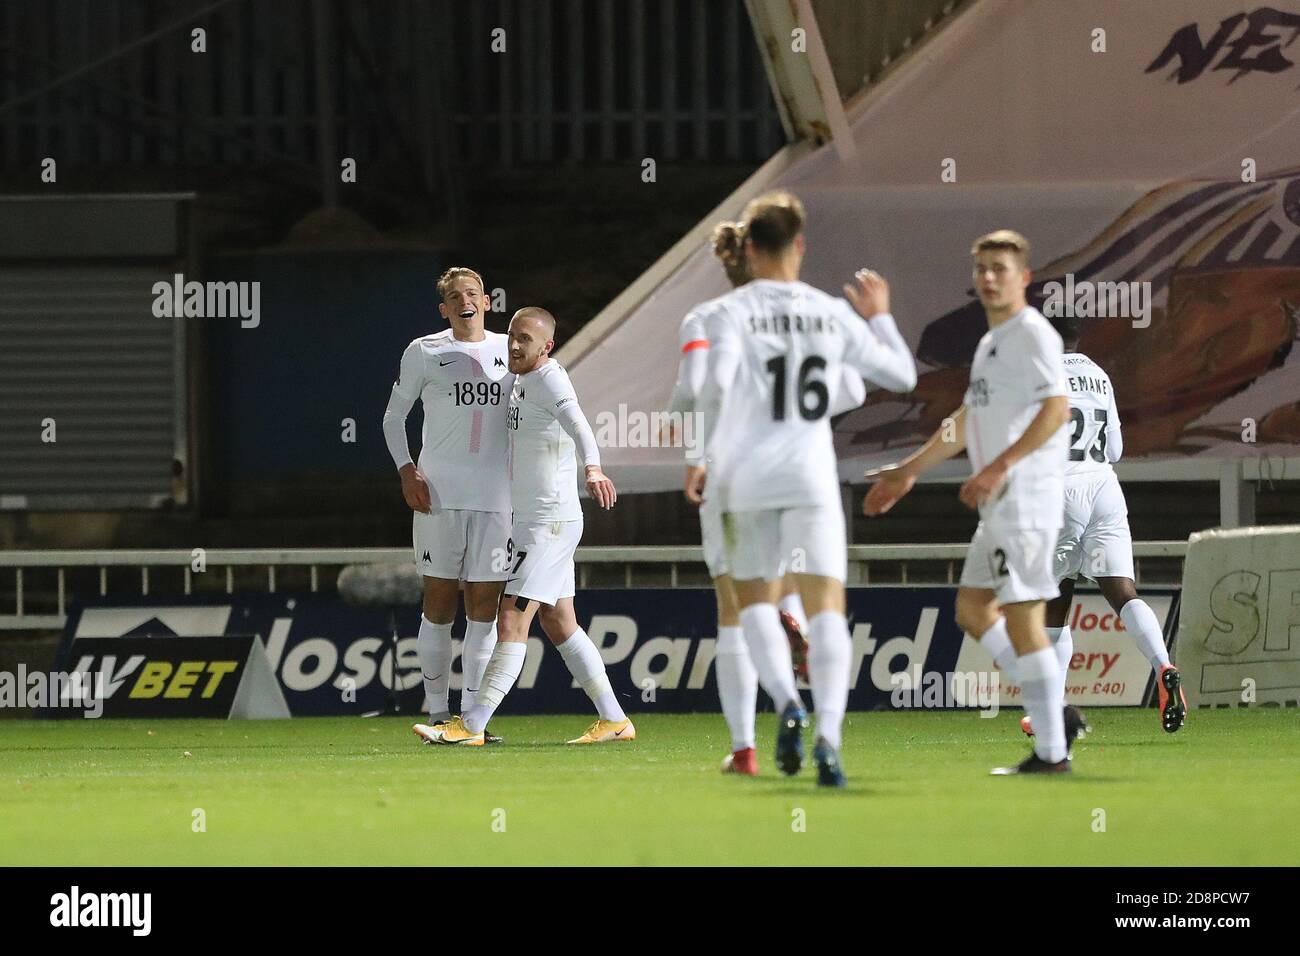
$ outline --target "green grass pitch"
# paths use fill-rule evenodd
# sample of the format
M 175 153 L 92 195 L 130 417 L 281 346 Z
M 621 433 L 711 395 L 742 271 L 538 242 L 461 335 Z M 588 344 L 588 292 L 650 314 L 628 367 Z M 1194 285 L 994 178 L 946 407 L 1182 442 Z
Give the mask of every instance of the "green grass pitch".
M 1153 710 L 1094 709 L 1094 733 L 1078 745 L 1072 777 L 992 778 L 986 771 L 1028 753 L 1013 710 L 985 720 L 972 713 L 857 713 L 849 715 L 843 758 L 851 782 L 847 791 L 818 791 L 810 767 L 795 779 L 778 775 L 771 760 L 772 714 L 759 716 L 760 778 L 725 777 L 717 771 L 729 741 L 719 715 L 634 715 L 640 737 L 635 743 L 578 748 L 561 743 L 585 728 L 588 717 L 498 718 L 492 727 L 507 739 L 499 748 L 445 748 L 420 745 L 405 718 L 322 718 L 272 722 L 61 720 L 0 722 L 0 865 L 113 865 L 346 864 L 350 865 L 627 864 L 1263 865 L 1300 863 L 1300 716 L 1293 710 L 1193 711 L 1180 734 L 1164 735 Z M 206 832 L 195 832 L 196 810 L 203 811 Z

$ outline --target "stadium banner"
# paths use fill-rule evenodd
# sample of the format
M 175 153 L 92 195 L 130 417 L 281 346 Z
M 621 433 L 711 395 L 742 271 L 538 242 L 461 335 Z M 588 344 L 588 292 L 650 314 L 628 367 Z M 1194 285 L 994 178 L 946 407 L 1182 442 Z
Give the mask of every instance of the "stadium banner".
M 257 635 L 293 716 L 420 712 L 423 696 L 416 644 L 419 610 L 413 606 L 390 610 L 351 606 L 332 596 L 305 594 L 238 594 L 170 600 L 166 605 L 144 605 L 139 598 L 99 599 L 72 609 L 60 658 L 65 663 L 88 637 L 144 641 L 200 635 Z M 850 710 L 921 709 L 992 706 L 996 669 L 976 644 L 961 634 L 953 615 L 955 587 L 850 587 L 847 598 L 852 640 Z M 704 589 L 591 589 L 577 593 L 579 620 L 602 652 L 613 685 L 628 712 L 716 712 L 719 707 L 713 665 L 716 648 L 715 606 L 712 592 Z M 1068 686 L 1071 700 L 1086 705 L 1137 705 L 1143 701 L 1150 670 L 1100 595 L 1080 592 L 1070 612 L 1075 645 Z M 543 637 L 533 636 L 519 680 L 500 711 L 504 714 L 586 713 L 591 705 Z M 464 622 L 460 617 L 453 631 L 452 706 L 457 707 L 461 682 L 459 658 Z M 1172 589 L 1145 589 L 1143 595 L 1163 622 L 1170 610 Z M 996 706 L 1019 706 L 1019 689 L 1000 682 Z
M 901 64 L 883 96 L 861 96 L 848 108 L 852 158 L 828 144 L 801 156 L 767 186 L 793 190 L 807 207 L 807 254 L 801 278 L 835 295 L 856 269 L 869 266 L 889 279 L 898 328 L 917 360 L 918 386 L 906 396 L 880 390 L 834 423 L 841 481 L 861 481 L 862 470 L 897 461 L 924 441 L 962 402 L 975 346 L 988 326 L 969 277 L 971 240 L 999 226 L 1019 230 L 1033 246 L 1029 302 L 1048 315 L 1073 315 L 1082 320 L 1081 350 L 1109 373 L 1123 423 L 1125 461 L 1182 461 L 1294 455 L 1300 443 L 1300 308 L 1300 124 L 1293 122 L 1300 59 L 1291 40 L 1300 21 L 1300 7 L 1228 0 L 1152 3 L 1107 0 L 1071 3 L 982 0 L 979 13 L 961 16 L 931 37 L 925 55 Z M 568 344 L 559 352 L 599 438 L 603 422 L 620 423 L 668 409 L 678 365 L 678 323 L 689 310 L 731 288 L 709 245 L 703 241 L 672 271 L 647 273 L 654 286 L 581 354 Z M 682 450 L 657 441 L 625 440 L 602 447 L 602 464 L 623 493 L 680 491 Z M 984 108 L 1016 110 L 1023 90 L 1033 90 L 1033 109 L 1020 111 L 1012 145 L 1003 126 L 977 120 Z M 1077 38 L 1104 34 L 1111 30 L 1111 48 L 1101 55 Z M 749 195 L 720 212 L 738 217 Z M 1017 83 L 1006 82 L 1008 56 L 1014 59 Z
M 1153 673 L 1150 664 L 1127 634 L 1121 620 L 1099 592 L 1076 590 L 1068 618 L 1074 650 L 1069 666 L 1066 688 L 1066 701 L 1081 706 L 1135 706 L 1143 704 L 1153 680 Z M 995 669 L 990 655 L 974 640 L 965 640 L 955 668 L 960 673 L 986 673 Z M 1159 619 L 1166 634 L 1170 633 L 1169 617 L 1174 593 L 1168 589 L 1144 589 L 1141 595 Z M 1007 681 L 1000 681 L 1000 706 L 1023 707 L 1020 685 Z
M 1182 674 L 1189 707 L 1234 706 L 1260 704 L 1295 707 L 1300 703 L 1300 526 L 1278 526 L 1204 532 L 1191 535 L 1184 565 L 1184 603 L 1179 622 L 1177 663 Z
M 59 670 L 75 679 L 63 680 L 59 699 L 50 701 L 47 714 L 63 717 L 201 717 L 259 719 L 289 718 L 290 714 L 285 698 L 268 662 L 262 641 L 251 635 L 206 636 L 202 637 L 80 637 L 71 642 Z

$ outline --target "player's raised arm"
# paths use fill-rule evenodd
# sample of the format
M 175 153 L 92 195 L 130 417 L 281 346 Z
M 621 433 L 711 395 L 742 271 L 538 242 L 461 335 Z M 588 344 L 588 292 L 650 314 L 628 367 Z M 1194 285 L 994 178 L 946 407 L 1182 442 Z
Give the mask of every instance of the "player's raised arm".
M 906 392 L 915 388 L 917 377 L 914 360 L 889 311 L 889 290 L 887 282 L 875 272 L 863 269 L 858 271 L 843 289 L 853 308 L 866 322 L 864 327 L 859 324 L 846 324 L 846 350 L 843 359 L 845 363 L 859 370 L 863 376 L 891 391 Z
M 607 510 L 613 507 L 616 501 L 616 490 L 612 482 L 601 470 L 599 448 L 592 429 L 578 402 L 576 393 L 568 376 L 561 368 L 556 370 L 560 373 L 547 376 L 538 384 L 549 392 L 547 404 L 562 428 L 573 441 L 586 470 L 586 489 L 601 508 Z
M 431 509 L 431 500 L 427 480 L 411 459 L 406 430 L 406 419 L 415 401 L 419 398 L 424 378 L 424 356 L 417 341 L 411 343 L 403 353 L 397 379 L 394 383 L 383 419 L 382 429 L 388 449 L 399 472 L 404 500 L 414 511 L 428 513 Z
M 943 422 L 938 430 L 915 452 L 901 462 L 866 472 L 864 477 L 878 479 L 865 497 L 863 509 L 868 516 L 876 516 L 886 512 L 913 487 L 919 477 L 940 463 L 960 453 L 966 447 L 966 406 L 963 405 Z

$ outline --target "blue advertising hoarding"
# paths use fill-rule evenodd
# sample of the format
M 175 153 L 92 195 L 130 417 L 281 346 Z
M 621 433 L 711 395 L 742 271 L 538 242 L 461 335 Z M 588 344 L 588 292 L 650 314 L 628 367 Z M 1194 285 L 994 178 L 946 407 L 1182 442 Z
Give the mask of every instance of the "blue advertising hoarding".
M 115 637 L 257 635 L 265 645 L 268 659 L 293 716 L 361 714 L 394 709 L 416 714 L 424 702 L 415 641 L 420 612 L 414 607 L 387 609 L 349 606 L 336 597 L 310 594 L 238 594 L 144 602 L 140 598 L 90 601 L 70 613 L 59 667 L 75 666 L 75 639 Z M 680 589 L 592 589 L 577 593 L 578 619 L 602 652 L 614 688 L 627 711 L 716 712 L 719 708 L 713 664 L 716 644 L 715 605 L 711 590 Z M 896 674 L 951 675 L 960 665 L 970 670 L 970 649 L 953 617 L 953 587 L 873 587 L 848 589 L 847 602 L 852 641 L 850 710 L 953 706 L 952 699 L 921 698 L 919 681 L 913 694 L 899 696 Z M 504 714 L 585 713 L 591 706 L 535 623 L 522 676 L 500 710 Z M 463 618 L 456 623 L 451 704 L 456 709 L 460 684 L 459 655 Z M 1083 678 L 1095 655 L 1078 654 Z

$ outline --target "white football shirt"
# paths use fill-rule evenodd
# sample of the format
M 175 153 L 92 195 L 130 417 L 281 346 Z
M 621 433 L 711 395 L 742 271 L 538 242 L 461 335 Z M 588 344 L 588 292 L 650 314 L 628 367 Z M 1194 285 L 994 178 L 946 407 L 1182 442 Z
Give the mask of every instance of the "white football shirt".
M 670 412 L 691 414 L 697 411 L 707 370 L 708 350 L 707 328 L 717 317 L 725 312 L 725 307 L 718 304 L 720 299 L 703 302 L 686 314 L 679 328 L 679 347 L 681 352 L 677 379 L 674 385 L 670 403 Z M 866 398 L 866 388 L 860 373 L 846 364 L 842 367 L 840 379 L 831 381 L 829 415 L 834 416 L 860 406 Z M 685 457 L 688 464 L 696 464 L 702 457 L 702 449 L 695 443 L 687 447 Z M 692 429 L 689 434 L 698 435 L 698 429 Z
M 966 396 L 966 447 L 974 474 L 980 471 L 1021 437 L 1038 412 L 1044 398 L 1068 395 L 1062 368 L 1063 345 L 1059 335 L 1035 308 L 1027 306 L 1006 322 L 986 332 L 977 346 Z M 1021 529 L 1057 529 L 1063 525 L 1064 473 L 1069 431 L 1064 425 L 1047 442 L 1012 466 L 1004 484 L 980 508 L 981 519 L 1001 527 Z
M 509 436 L 508 469 L 515 523 L 577 520 L 582 518 L 577 489 L 576 443 L 562 424 L 561 415 L 571 421 L 581 417 L 581 428 L 587 433 L 590 446 L 583 465 L 600 465 L 594 440 L 578 406 L 577 396 L 567 372 L 554 359 L 548 359 L 541 367 L 516 377 L 509 400 L 507 427 Z
M 706 495 L 711 487 L 723 512 L 838 505 L 839 490 L 830 419 L 836 390 L 846 364 L 862 377 L 893 391 L 908 391 L 916 385 L 915 364 L 890 315 L 882 314 L 864 321 L 847 302 L 801 282 L 754 280 L 714 302 L 722 306 L 706 318 L 710 357 L 701 406 L 709 466 Z
M 510 509 L 509 485 L 506 473 L 506 412 L 512 375 L 508 371 L 507 335 L 485 330 L 485 339 L 475 343 L 458 341 L 450 329 L 414 340 L 404 351 L 392 398 L 408 409 L 418 398 L 423 404 L 424 420 L 418 466 L 429 481 L 433 509 L 504 512 Z M 400 446 L 405 448 L 405 432 L 401 432 Z M 400 450 L 392 453 L 397 460 Z
M 1067 481 L 1081 476 L 1089 478 L 1107 472 L 1113 472 L 1112 463 L 1120 459 L 1122 452 L 1122 437 L 1113 387 L 1107 373 L 1082 353 L 1066 353 L 1063 357 L 1063 367 L 1070 406 L 1069 446 L 1065 471 Z

